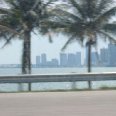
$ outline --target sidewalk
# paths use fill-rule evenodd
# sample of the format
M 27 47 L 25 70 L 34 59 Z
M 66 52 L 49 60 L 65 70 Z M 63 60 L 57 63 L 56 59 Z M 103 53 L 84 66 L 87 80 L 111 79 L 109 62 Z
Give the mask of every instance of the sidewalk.
M 116 91 L 85 91 L 83 92 L 52 92 L 28 93 L 0 93 L 0 116 L 116 116 Z

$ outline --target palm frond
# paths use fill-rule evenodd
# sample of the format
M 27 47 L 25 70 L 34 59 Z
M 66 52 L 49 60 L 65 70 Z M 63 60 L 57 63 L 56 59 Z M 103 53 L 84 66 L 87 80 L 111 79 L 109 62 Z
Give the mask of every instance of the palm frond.
M 57 1 L 58 0 L 50 0 L 48 1 L 44 4 L 43 5 L 42 9 L 44 9 L 50 5 Z
M 12 38 L 13 38 L 17 35 L 13 34 L 9 37 L 7 37 L 6 41 L 2 47 L 3 48 L 11 42 Z
M 116 6 L 115 6 L 111 8 L 110 9 L 105 11 L 105 12 L 100 14 L 95 20 L 95 22 L 99 22 L 98 23 L 102 21 L 102 22 L 106 20 L 109 20 L 109 18 L 112 18 L 110 17 L 116 14 Z
M 78 11 L 81 17 L 82 18 L 86 18 L 83 16 L 85 16 L 83 11 L 81 7 L 77 2 L 76 0 L 69 0 L 69 2 L 71 5 L 72 6 Z
M 33 10 L 37 8 L 36 7 L 38 6 L 39 3 L 40 6 L 41 2 L 40 4 L 41 1 L 40 0 L 36 0 L 34 4 L 33 4 L 31 9 L 29 10 Z
M 18 35 L 20 34 L 16 31 L 12 29 L 7 27 L 7 26 L 0 25 L 0 30 L 4 30 L 15 34 L 16 36 L 16 34 Z
M 104 35 L 110 39 L 108 40 L 110 40 L 115 43 L 116 43 L 116 39 L 115 38 L 111 36 L 111 34 L 106 32 L 102 30 L 98 30 L 98 32 Z
M 4 8 L 0 8 L 0 14 L 6 14 L 10 11 L 8 9 Z
M 66 49 L 69 44 L 72 44 L 70 43 L 74 40 L 75 36 L 76 35 L 72 35 L 65 44 L 62 48 L 61 51 L 62 49 L 62 51 Z
M 116 34 L 116 23 L 107 23 L 109 24 L 105 24 L 103 28 L 106 32 L 109 31 L 107 32 L 111 32 L 115 34 Z
M 105 12 L 103 11 L 110 7 L 112 6 L 110 5 L 112 5 L 114 0 L 98 0 L 100 1 L 96 0 L 99 2 L 97 2 L 97 6 L 96 10 L 98 11 L 98 14 Z
M 60 9 L 54 9 L 53 11 L 53 15 L 57 16 L 58 15 L 59 17 L 59 14 L 61 18 L 64 17 L 70 18 L 69 17 L 75 20 L 82 21 L 82 18 L 77 15 L 67 11 Z

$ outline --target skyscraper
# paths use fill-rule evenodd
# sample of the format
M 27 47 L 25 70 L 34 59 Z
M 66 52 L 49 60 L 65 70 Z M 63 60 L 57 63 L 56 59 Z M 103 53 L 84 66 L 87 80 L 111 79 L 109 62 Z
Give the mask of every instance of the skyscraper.
M 76 59 L 75 54 L 71 53 L 69 53 L 68 56 L 68 61 L 67 65 L 70 67 L 72 67 L 76 66 Z
M 76 66 L 81 66 L 81 52 L 77 52 L 75 56 L 75 62 Z
M 36 56 L 36 64 L 38 67 L 41 63 L 40 60 L 40 56 Z
M 60 53 L 60 66 L 62 67 L 66 67 L 67 65 L 67 54 L 63 53 Z
M 54 60 L 53 58 L 51 62 L 52 66 L 57 67 L 58 67 L 59 63 L 57 59 L 54 58 Z
M 114 66 L 116 66 L 116 44 L 113 43 L 112 45 L 111 42 L 108 46 L 109 52 L 109 65 Z
M 107 66 L 109 63 L 109 54 L 108 49 L 104 48 L 103 47 L 100 51 L 100 64 L 104 66 Z
M 97 65 L 98 63 L 98 59 L 99 61 L 98 57 L 99 59 L 98 54 L 97 52 L 92 52 L 91 55 L 91 61 L 92 65 Z
M 44 54 L 41 54 L 41 62 L 42 66 L 46 66 L 47 60 L 45 52 Z

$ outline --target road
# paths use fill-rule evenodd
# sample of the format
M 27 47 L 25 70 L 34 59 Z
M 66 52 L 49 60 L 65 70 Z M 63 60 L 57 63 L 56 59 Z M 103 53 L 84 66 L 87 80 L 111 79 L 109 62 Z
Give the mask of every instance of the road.
M 116 116 L 116 91 L 85 91 L 83 92 L 49 92 L 31 93 L 0 93 L 0 116 Z

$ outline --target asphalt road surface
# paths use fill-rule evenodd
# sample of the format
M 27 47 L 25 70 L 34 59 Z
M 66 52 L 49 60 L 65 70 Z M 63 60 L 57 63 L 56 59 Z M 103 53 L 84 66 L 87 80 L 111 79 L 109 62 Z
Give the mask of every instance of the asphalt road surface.
M 116 116 L 116 91 L 85 91 L 83 92 L 52 92 L 28 93 L 0 93 L 0 116 Z

